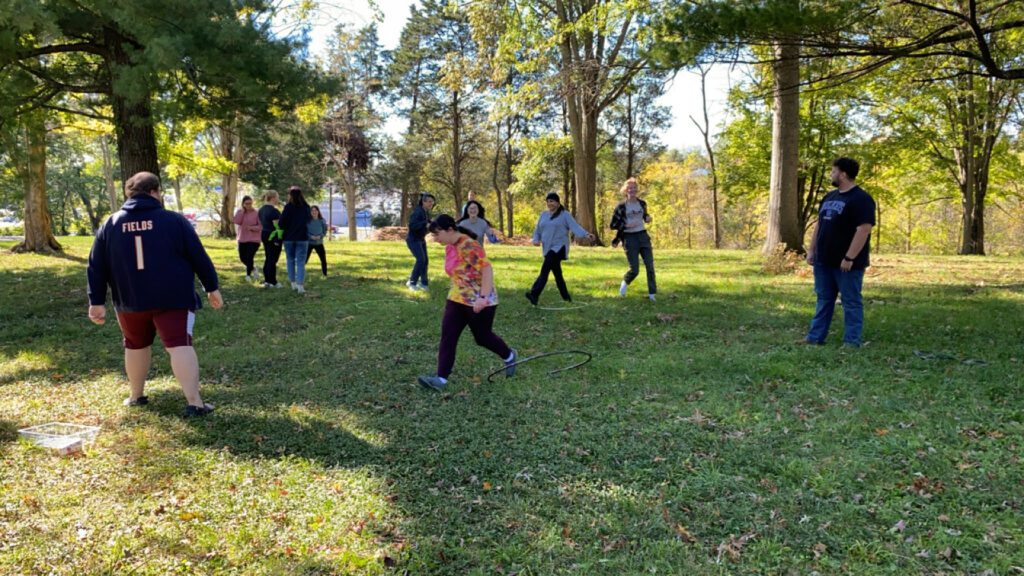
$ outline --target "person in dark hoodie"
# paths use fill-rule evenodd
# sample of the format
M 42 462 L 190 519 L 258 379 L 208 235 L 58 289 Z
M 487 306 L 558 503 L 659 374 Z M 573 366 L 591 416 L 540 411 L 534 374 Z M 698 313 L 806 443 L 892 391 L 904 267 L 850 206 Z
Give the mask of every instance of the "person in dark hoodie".
M 307 260 L 309 234 L 308 225 L 311 219 L 310 206 L 306 201 L 300 188 L 292 185 L 289 189 L 289 198 L 280 218 L 280 226 L 283 230 L 283 243 L 286 256 L 286 268 L 291 287 L 300 294 L 304 294 L 305 265 Z
M 408 248 L 416 260 L 409 279 L 406 284 L 410 290 L 425 290 L 429 287 L 428 271 L 428 257 L 426 241 L 430 219 L 429 214 L 436 200 L 432 194 L 422 194 L 418 203 L 410 216 L 406 241 Z
M 184 417 L 203 416 L 213 411 L 213 406 L 203 402 L 199 392 L 199 365 L 191 340 L 196 311 L 202 306 L 194 287 L 195 276 L 199 277 L 212 307 L 219 310 L 223 304 L 215 268 L 189 221 L 178 213 L 164 209 L 159 177 L 149 172 L 140 172 L 128 179 L 125 185 L 128 198 L 120 210 L 109 218 L 96 234 L 87 267 L 89 307 L 87 316 L 94 324 L 104 324 L 106 317 L 105 300 L 109 285 L 118 322 L 122 331 L 125 351 L 125 368 L 132 391 L 124 403 L 128 406 L 145 405 L 149 400 L 144 394 L 145 380 L 151 364 L 151 344 L 158 333 L 170 357 L 172 370 L 187 400 Z

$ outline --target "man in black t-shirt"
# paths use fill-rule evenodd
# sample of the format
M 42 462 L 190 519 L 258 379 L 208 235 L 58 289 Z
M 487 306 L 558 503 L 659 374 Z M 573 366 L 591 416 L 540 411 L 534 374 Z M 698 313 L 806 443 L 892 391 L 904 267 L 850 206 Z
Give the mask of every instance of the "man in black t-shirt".
M 854 159 L 842 157 L 833 162 L 831 172 L 831 184 L 837 188 L 828 193 L 822 201 L 818 218 L 807 255 L 807 262 L 814 266 L 815 289 L 817 296 L 816 311 L 806 338 L 801 342 L 811 344 L 824 344 L 834 312 L 836 298 L 841 294 L 844 316 L 844 345 L 855 347 L 861 346 L 864 317 L 861 293 L 864 271 L 869 264 L 870 236 L 875 221 L 875 203 L 872 197 L 855 183 L 860 166 Z

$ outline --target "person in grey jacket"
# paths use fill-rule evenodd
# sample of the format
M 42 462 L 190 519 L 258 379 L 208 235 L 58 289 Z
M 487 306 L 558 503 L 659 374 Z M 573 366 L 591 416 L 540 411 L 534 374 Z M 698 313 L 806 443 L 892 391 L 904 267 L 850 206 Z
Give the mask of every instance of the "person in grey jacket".
M 307 226 L 309 237 L 309 249 L 306 254 L 306 264 L 310 258 L 311 253 L 315 251 L 318 255 L 320 261 L 322 273 L 325 278 L 327 277 L 327 265 L 325 249 L 323 243 L 328 231 L 327 224 L 322 215 L 318 206 L 312 204 L 311 209 L 311 219 Z
M 595 236 L 580 226 L 573 217 L 560 203 L 560 196 L 554 192 L 547 194 L 546 201 L 548 210 L 541 213 L 533 234 L 533 245 L 542 247 L 544 259 L 540 273 L 526 297 L 535 307 L 547 282 L 549 272 L 554 274 L 556 285 L 563 300 L 571 303 L 571 297 L 564 280 L 561 268 L 561 261 L 566 260 L 568 256 L 570 230 L 576 237 L 586 237 L 592 241 Z

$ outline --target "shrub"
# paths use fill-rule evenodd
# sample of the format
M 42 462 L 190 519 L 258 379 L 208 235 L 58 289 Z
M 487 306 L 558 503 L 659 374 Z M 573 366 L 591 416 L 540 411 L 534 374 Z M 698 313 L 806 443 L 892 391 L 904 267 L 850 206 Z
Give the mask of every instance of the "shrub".
M 763 257 L 762 266 L 763 272 L 770 275 L 779 275 L 792 273 L 798 269 L 804 259 L 802 255 L 794 250 L 787 250 L 785 244 L 780 242 L 771 251 Z

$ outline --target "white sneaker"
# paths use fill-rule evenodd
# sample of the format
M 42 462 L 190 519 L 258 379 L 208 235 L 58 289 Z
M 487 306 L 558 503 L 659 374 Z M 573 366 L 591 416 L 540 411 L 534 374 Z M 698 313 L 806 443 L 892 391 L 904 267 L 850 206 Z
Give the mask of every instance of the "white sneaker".
M 254 278 L 250 275 L 247 274 L 245 277 L 245 281 L 250 283 L 253 282 Z
M 301 284 L 296 284 L 296 292 L 299 294 L 303 294 L 305 293 L 304 286 Z
M 406 284 L 407 288 L 412 291 L 417 291 L 420 289 L 417 284 L 416 284 L 411 281 L 407 281 Z
M 625 297 L 627 292 L 628 284 L 624 281 L 622 281 L 620 285 L 619 292 L 620 297 Z
M 656 295 L 654 294 L 648 294 L 648 297 L 651 302 L 656 301 Z
M 273 285 L 274 287 L 279 289 L 284 288 L 283 284 L 279 283 L 277 283 Z
M 296 290 L 298 285 L 293 281 L 290 282 L 291 288 L 291 289 Z
M 421 284 L 418 285 L 418 290 L 429 291 L 429 286 L 421 283 Z

